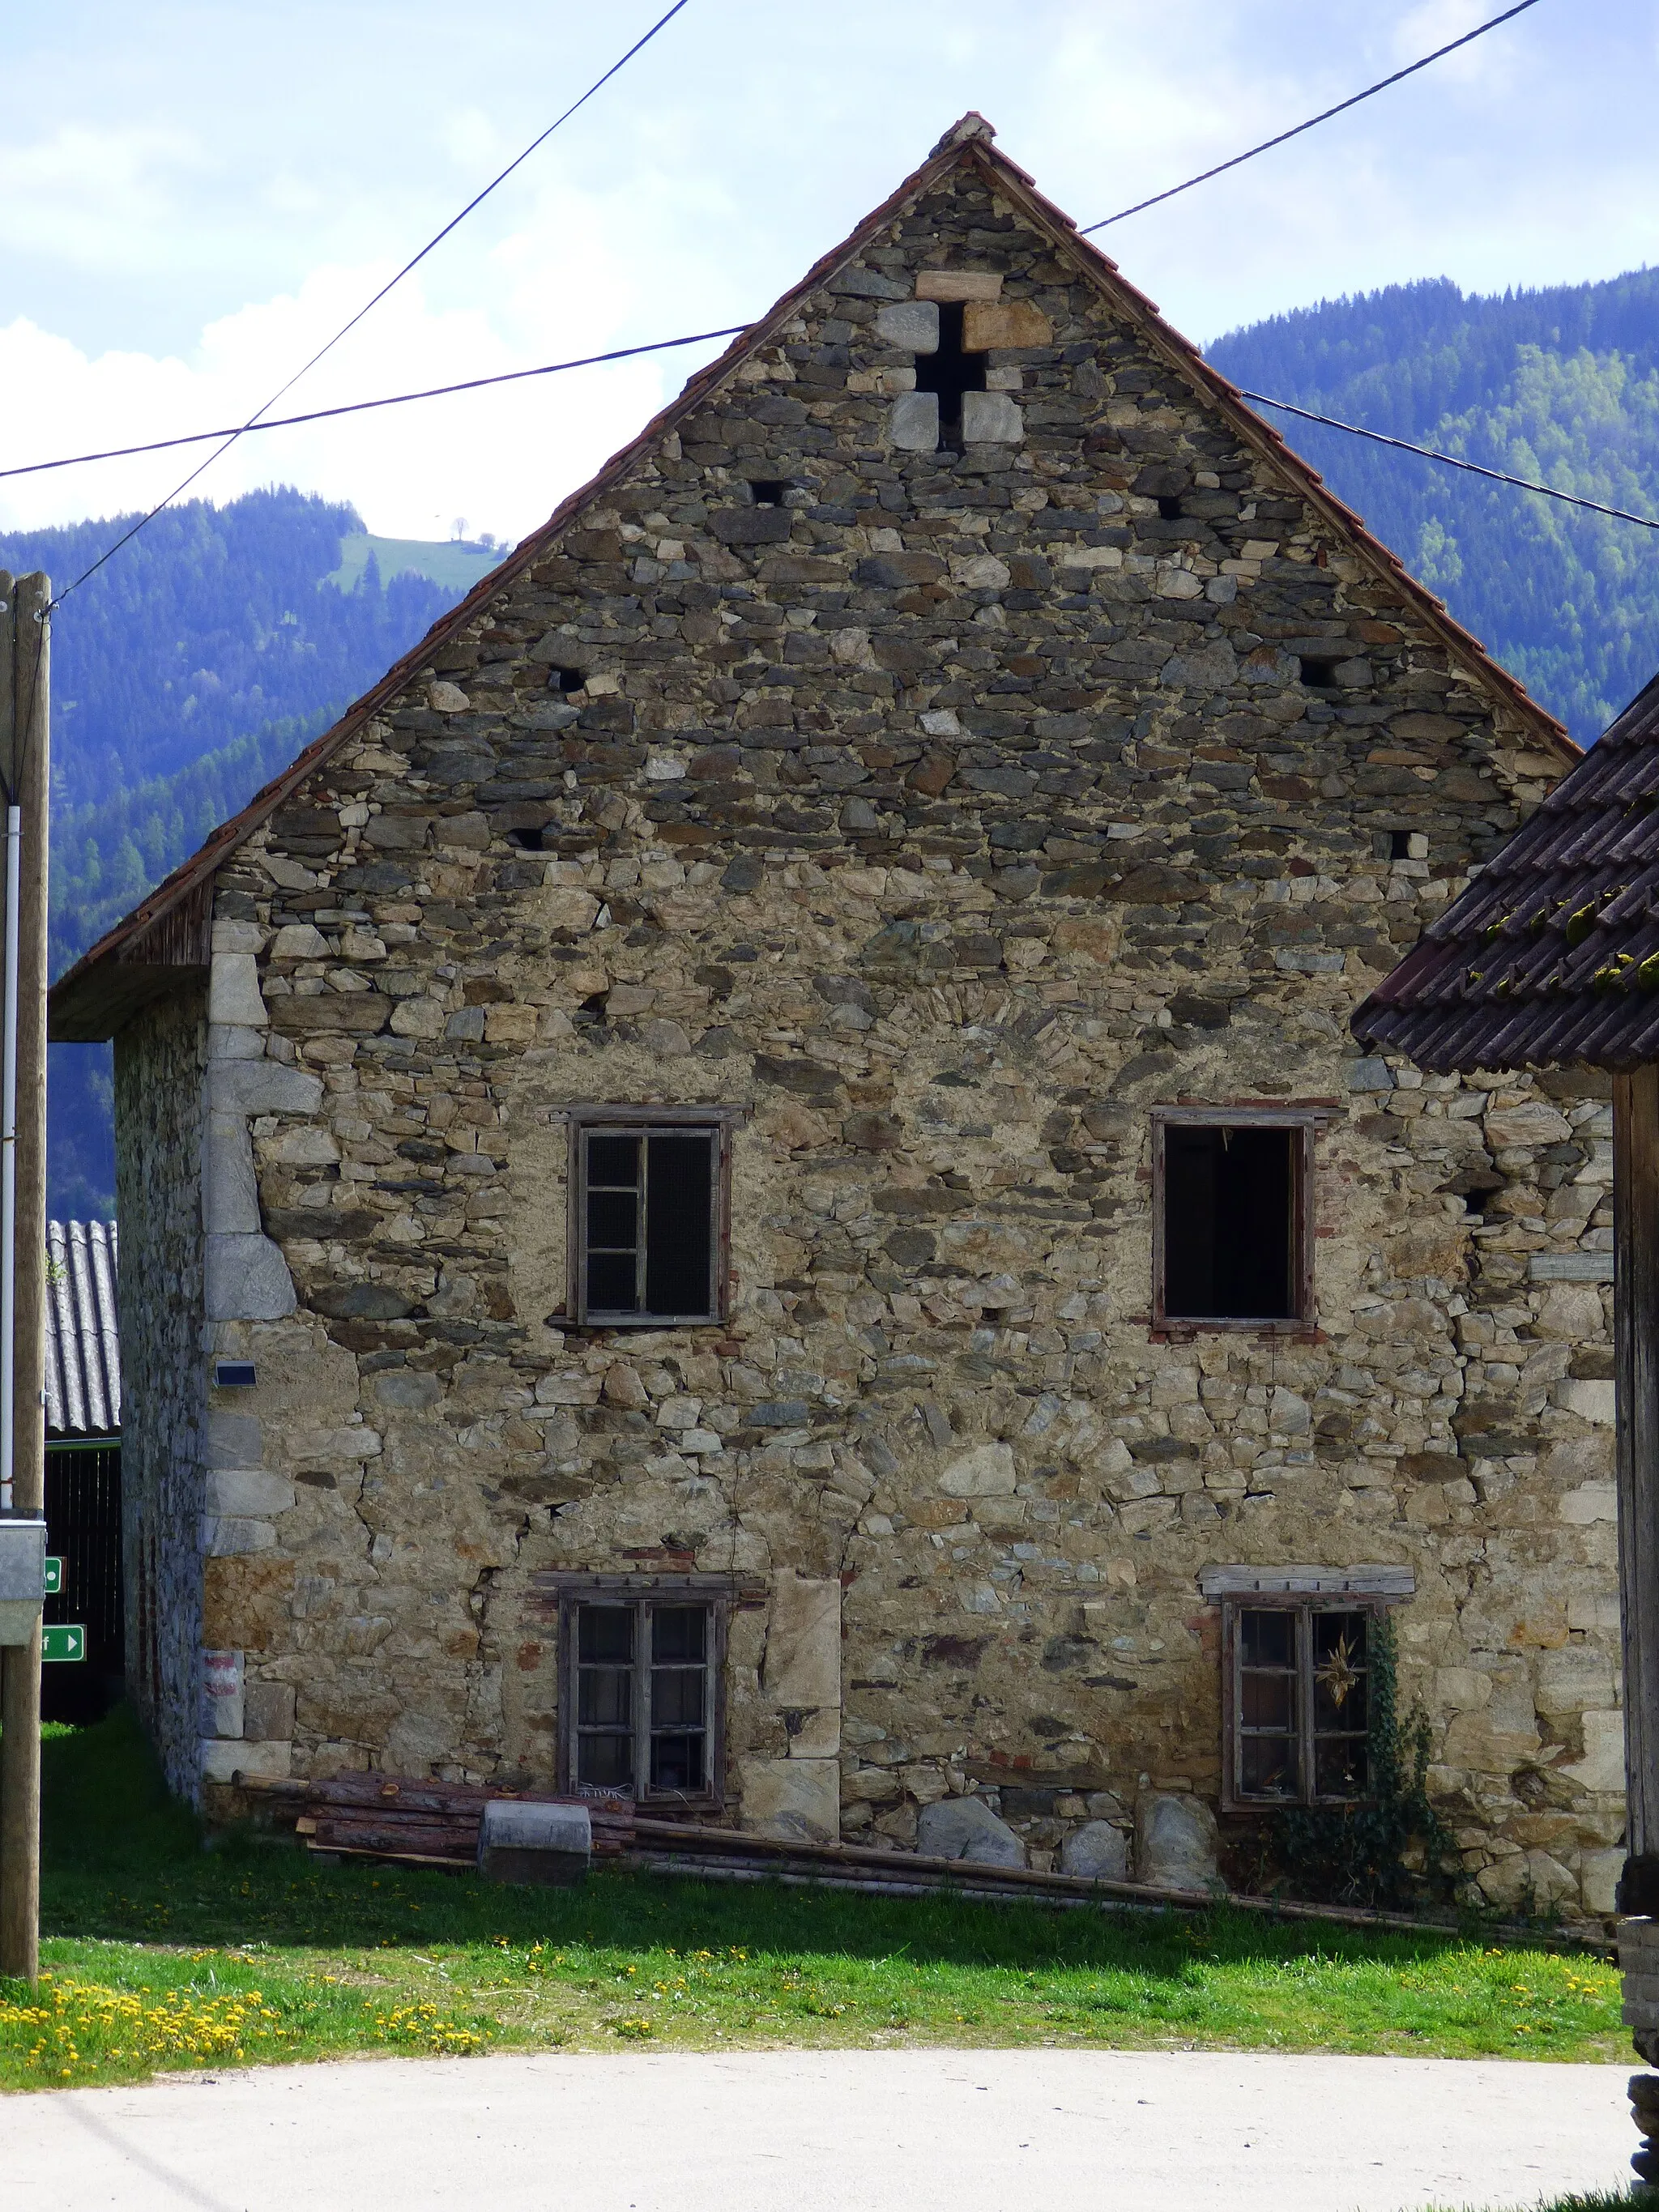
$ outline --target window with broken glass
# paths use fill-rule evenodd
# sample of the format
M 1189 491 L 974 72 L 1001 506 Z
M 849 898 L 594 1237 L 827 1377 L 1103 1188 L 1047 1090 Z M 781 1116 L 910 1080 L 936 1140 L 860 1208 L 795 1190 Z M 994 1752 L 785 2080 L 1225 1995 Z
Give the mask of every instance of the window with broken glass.
M 1374 1607 L 1294 1599 L 1278 1603 L 1229 1603 L 1224 1606 L 1224 1724 L 1227 1747 L 1224 1802 L 1230 1808 L 1352 1802 L 1368 1796 L 1369 1656 L 1377 1614 Z
M 719 1804 L 721 1796 L 720 1691 L 725 1626 L 722 1598 L 672 1588 L 649 1594 L 597 1590 L 590 1596 L 567 1598 L 562 1610 L 561 1686 L 562 1786 L 578 1795 L 630 1796 L 639 1802 L 705 1808 Z
M 615 1327 L 685 1325 L 720 1321 L 726 1311 L 730 1137 L 734 1109 L 684 1109 L 603 1107 L 571 1111 L 570 1315 L 579 1322 Z

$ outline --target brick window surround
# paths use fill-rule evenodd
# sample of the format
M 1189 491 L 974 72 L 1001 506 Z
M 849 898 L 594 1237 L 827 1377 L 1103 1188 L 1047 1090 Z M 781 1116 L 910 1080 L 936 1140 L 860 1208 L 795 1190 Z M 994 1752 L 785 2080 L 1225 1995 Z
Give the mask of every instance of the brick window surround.
M 728 1616 L 734 1593 L 730 1579 L 697 1575 L 638 1576 L 559 1574 L 559 1787 L 575 1796 L 629 1797 L 671 1816 L 675 1809 L 718 1811 L 725 1799 L 726 1657 Z
M 730 1309 L 730 1178 L 732 1130 L 746 1110 L 737 1107 L 594 1104 L 568 1109 L 570 1147 L 568 1183 L 568 1304 L 571 1321 L 584 1326 L 657 1328 L 722 1322 Z
M 1301 1334 L 1315 1326 L 1315 1139 L 1323 1115 L 1315 1109 L 1182 1105 L 1152 1109 L 1152 1327 L 1158 1330 Z

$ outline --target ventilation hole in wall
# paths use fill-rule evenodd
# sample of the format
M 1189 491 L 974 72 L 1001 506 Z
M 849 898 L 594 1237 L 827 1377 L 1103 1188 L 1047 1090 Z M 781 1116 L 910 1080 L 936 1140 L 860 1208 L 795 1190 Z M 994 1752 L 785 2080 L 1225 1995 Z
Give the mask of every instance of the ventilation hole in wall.
M 1305 686 L 1317 690 L 1330 690 L 1337 689 L 1336 672 L 1338 664 L 1334 659 L 1307 656 L 1298 656 L 1300 679 Z
M 581 689 L 586 682 L 586 672 L 569 667 L 556 666 L 550 669 L 548 678 L 548 687 L 562 693 L 569 693 Z
M 538 853 L 547 849 L 544 842 L 544 832 L 543 827 L 522 827 L 512 830 L 507 834 L 509 842 L 522 849 Z
M 582 1001 L 578 1010 L 578 1018 L 585 1018 L 591 1021 L 602 1022 L 605 1019 L 608 995 L 607 990 L 592 994 Z
M 1410 849 L 1411 832 L 1401 830 L 1393 830 L 1389 834 L 1389 857 L 1393 860 L 1402 860 L 1411 857 Z
M 782 506 L 785 502 L 785 495 L 792 487 L 788 480 L 751 480 L 750 488 L 753 501 L 756 506 Z
M 1180 520 L 1183 513 L 1182 498 L 1176 495 L 1158 495 L 1157 502 L 1159 516 L 1165 520 Z

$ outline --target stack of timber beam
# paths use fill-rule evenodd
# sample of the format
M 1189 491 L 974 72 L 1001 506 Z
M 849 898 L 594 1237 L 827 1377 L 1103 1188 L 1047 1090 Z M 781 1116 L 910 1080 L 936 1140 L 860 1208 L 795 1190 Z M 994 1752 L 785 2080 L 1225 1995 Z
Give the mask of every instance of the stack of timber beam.
M 629 1801 L 562 1798 L 550 1793 L 477 1786 L 352 1771 L 308 1782 L 276 1782 L 240 1775 L 236 1785 L 258 1796 L 276 1798 L 295 1814 L 295 1829 L 315 1854 L 377 1857 L 415 1864 L 471 1868 L 475 1866 L 483 1806 L 492 1798 L 546 1803 L 580 1802 L 590 1813 L 595 1857 L 619 1858 L 632 1839 L 634 1808 Z

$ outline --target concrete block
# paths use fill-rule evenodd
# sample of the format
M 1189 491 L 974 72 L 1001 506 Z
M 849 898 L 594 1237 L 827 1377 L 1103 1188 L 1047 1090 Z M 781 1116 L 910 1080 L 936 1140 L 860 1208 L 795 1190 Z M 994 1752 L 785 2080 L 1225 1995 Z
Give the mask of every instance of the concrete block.
M 210 1071 L 208 1101 L 210 1111 L 246 1115 L 270 1113 L 314 1114 L 321 1103 L 325 1090 L 320 1078 L 270 1060 L 245 1060 L 240 1059 L 216 1063 Z
M 990 442 L 1017 444 L 1024 439 L 1024 416 L 1019 406 L 1006 392 L 969 392 L 963 395 L 963 434 L 965 443 Z
M 936 302 L 917 301 L 886 305 L 878 310 L 876 319 L 876 334 L 882 345 L 917 353 L 935 353 L 939 343 L 939 313 Z
M 477 1844 L 477 1869 L 482 1878 L 498 1881 L 552 1886 L 571 1886 L 584 1880 L 592 1858 L 592 1821 L 586 1806 L 493 1799 L 484 1805 Z
M 202 1741 L 199 1747 L 199 1771 L 202 1781 L 230 1784 L 238 1771 L 268 1778 L 288 1778 L 291 1769 L 292 1747 L 289 1741 L 255 1741 L 209 1738 Z
M 773 1576 L 762 1685 L 765 1696 L 777 1705 L 792 1709 L 840 1708 L 842 1694 L 842 1589 L 837 1580 L 806 1580 L 787 1572 Z
M 837 1841 L 840 1831 L 840 1769 L 838 1760 L 748 1757 L 738 1761 L 741 1795 L 740 1825 L 744 1832 L 785 1840 L 821 1843 Z
M 257 1027 L 267 1024 L 269 1018 L 259 987 L 258 962 L 252 952 L 215 952 L 210 965 L 208 1018 L 212 1024 L 233 1024 Z
M 937 448 L 939 434 L 939 418 L 938 394 L 914 391 L 899 396 L 892 404 L 889 416 L 889 436 L 891 446 L 905 451 L 932 452 Z
M 298 1304 L 292 1279 L 278 1247 L 264 1236 L 253 1234 L 210 1234 L 205 1239 L 205 1317 L 211 1321 L 281 1319 L 295 1311 Z

